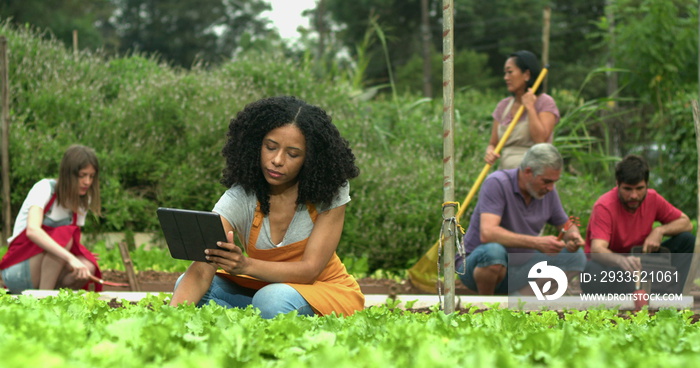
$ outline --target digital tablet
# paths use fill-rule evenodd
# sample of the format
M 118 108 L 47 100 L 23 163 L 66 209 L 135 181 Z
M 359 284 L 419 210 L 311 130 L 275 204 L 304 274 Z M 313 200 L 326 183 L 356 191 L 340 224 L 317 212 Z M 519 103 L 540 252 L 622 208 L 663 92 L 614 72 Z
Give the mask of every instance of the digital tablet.
M 207 262 L 204 251 L 206 249 L 217 249 L 217 241 L 226 241 L 225 232 L 219 215 L 212 212 L 167 208 L 157 208 L 157 215 L 170 252 L 172 257 L 178 259 Z

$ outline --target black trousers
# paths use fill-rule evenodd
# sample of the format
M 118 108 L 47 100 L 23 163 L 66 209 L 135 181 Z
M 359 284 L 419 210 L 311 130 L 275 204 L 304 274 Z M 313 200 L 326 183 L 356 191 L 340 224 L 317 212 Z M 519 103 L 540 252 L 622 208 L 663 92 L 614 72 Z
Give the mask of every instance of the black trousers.
M 671 252 L 671 265 L 675 267 L 678 272 L 678 283 L 674 283 L 672 290 L 664 290 L 664 292 L 675 293 L 681 293 L 687 279 L 695 243 L 695 236 L 689 232 L 683 232 L 664 241 L 661 246 L 668 248 Z M 589 259 L 583 272 L 592 275 L 597 275 L 597 278 L 593 278 L 588 282 L 581 282 L 581 288 L 584 293 L 608 293 L 617 294 L 634 292 L 636 287 L 634 282 L 602 282 L 600 275 L 606 271 L 623 271 L 618 267 L 604 265 L 598 262 Z M 652 292 L 655 291 L 652 284 Z

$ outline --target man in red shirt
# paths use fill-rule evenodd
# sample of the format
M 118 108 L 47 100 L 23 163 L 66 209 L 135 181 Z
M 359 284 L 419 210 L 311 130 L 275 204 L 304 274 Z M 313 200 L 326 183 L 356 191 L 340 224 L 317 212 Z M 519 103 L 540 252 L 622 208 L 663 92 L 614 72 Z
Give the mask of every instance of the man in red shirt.
M 600 197 L 595 203 L 589 222 L 586 234 L 585 252 L 592 254 L 584 272 L 592 275 L 590 279 L 598 281 L 588 285 L 591 292 L 609 292 L 626 293 L 634 291 L 634 281 L 621 282 L 616 278 L 607 283 L 601 271 L 623 271 L 619 275 L 630 275 L 642 269 L 640 257 L 621 255 L 621 253 L 630 253 L 633 246 L 642 246 L 642 253 L 654 253 L 659 251 L 660 247 L 664 247 L 671 251 L 671 261 L 678 271 L 677 291 L 680 292 L 685 282 L 694 248 L 695 236 L 690 233 L 692 226 L 688 216 L 668 202 L 654 190 L 648 188 L 649 168 L 645 160 L 638 155 L 629 155 L 616 165 L 615 173 L 617 186 Z M 661 226 L 653 227 L 655 222 L 660 222 Z M 662 242 L 665 235 L 671 237 Z M 587 291 L 582 283 L 582 288 Z

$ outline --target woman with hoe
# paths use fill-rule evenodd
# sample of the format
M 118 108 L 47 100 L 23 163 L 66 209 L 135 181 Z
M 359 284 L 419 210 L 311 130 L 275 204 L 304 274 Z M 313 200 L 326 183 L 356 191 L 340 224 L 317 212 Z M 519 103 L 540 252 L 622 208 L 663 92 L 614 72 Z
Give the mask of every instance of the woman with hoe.
M 536 57 L 529 51 L 521 50 L 510 55 L 504 66 L 504 79 L 511 96 L 500 101 L 492 115 L 494 120 L 491 135 L 485 156 L 486 164 L 462 204 L 457 216 L 457 221 L 466 209 L 493 165 L 500 158 L 499 170 L 517 168 L 529 148 L 537 143 L 551 143 L 553 138 L 553 130 L 560 117 L 558 109 L 552 97 L 544 93 L 537 94 L 543 79 L 547 73 L 547 69 L 541 69 Z M 437 262 L 440 242 L 436 242 L 431 248 L 408 272 L 411 282 L 420 289 L 432 292 L 436 287 Z
M 514 53 L 506 60 L 504 67 L 504 78 L 508 91 L 513 95 L 500 101 L 492 115 L 494 121 L 491 136 L 486 150 L 485 161 L 492 166 L 500 158 L 498 169 L 510 169 L 518 167 L 526 151 L 533 145 L 537 143 L 551 143 L 553 138 L 553 130 L 560 118 L 560 113 L 553 98 L 545 93 L 537 93 L 541 89 L 533 90 L 532 88 L 541 71 L 539 63 L 535 55 L 529 51 L 522 50 Z M 505 143 L 501 154 L 496 153 L 495 149 L 521 105 L 524 107 L 524 112 Z

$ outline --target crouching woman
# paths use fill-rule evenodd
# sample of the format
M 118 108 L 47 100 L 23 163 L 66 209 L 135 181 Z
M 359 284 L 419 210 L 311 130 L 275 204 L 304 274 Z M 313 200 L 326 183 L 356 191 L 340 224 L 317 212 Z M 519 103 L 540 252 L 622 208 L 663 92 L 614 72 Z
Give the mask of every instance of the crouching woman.
M 212 245 L 206 252 L 207 262 L 194 262 L 178 281 L 170 304 L 174 306 L 188 301 L 201 306 L 211 301 L 229 308 L 252 305 L 260 310 L 263 318 L 272 318 L 277 314 L 295 311 L 301 315 L 352 314 L 364 307 L 364 297 L 355 279 L 348 273 L 336 253 L 344 223 L 346 204 L 350 201 L 348 180 L 359 174 L 352 151 L 324 110 L 293 97 L 273 97 L 249 104 L 230 122 L 227 141 L 222 150 L 226 160 L 222 183 L 228 188 L 213 208 L 219 214 L 227 235 L 227 241 Z M 240 239 L 243 249 L 234 244 L 234 233 Z
M 66 150 L 60 163 L 58 179 L 42 179 L 33 186 L 25 199 L 16 219 L 12 237 L 8 239 L 9 247 L 7 252 L 0 262 L 3 282 L 11 293 L 19 293 L 28 289 L 58 289 L 63 288 L 78 289 L 82 288 L 87 289 L 93 277 L 102 278 L 95 256 L 80 243 L 81 228 L 84 224 L 88 210 L 100 215 L 99 165 L 94 149 L 80 145 L 72 145 Z M 95 282 L 95 291 L 102 291 L 102 285 Z

